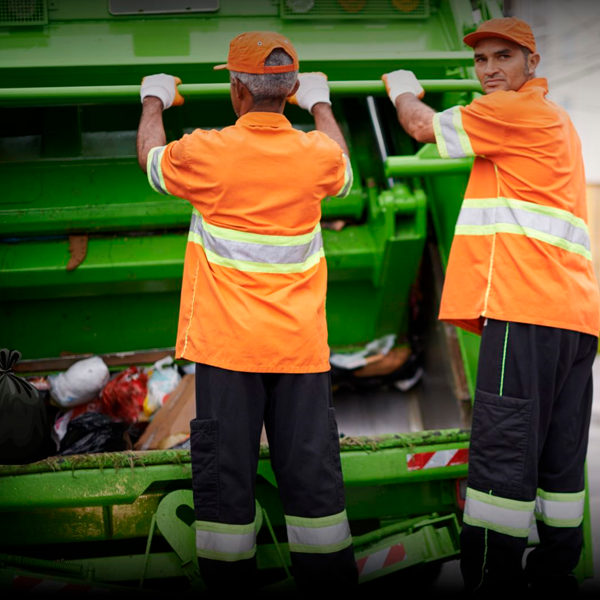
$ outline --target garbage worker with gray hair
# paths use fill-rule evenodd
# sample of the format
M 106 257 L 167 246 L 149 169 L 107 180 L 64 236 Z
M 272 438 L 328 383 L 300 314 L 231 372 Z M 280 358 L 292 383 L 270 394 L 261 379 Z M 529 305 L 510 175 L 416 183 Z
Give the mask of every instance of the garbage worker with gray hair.
M 212 131 L 199 130 L 167 145 L 162 122 L 162 110 L 184 102 L 177 91 L 178 79 L 164 73 L 144 78 L 141 91 L 143 111 L 138 134 L 138 159 L 154 190 L 189 200 L 193 210 L 184 266 L 176 356 L 196 363 L 197 418 L 190 423 L 197 554 L 201 573 L 210 591 L 250 591 L 257 586 L 256 537 L 258 519 L 255 503 L 255 485 L 263 420 L 269 442 L 270 457 L 284 511 L 294 577 L 301 592 L 350 591 L 358 580 L 346 510 L 337 427 L 332 401 L 325 307 L 327 272 L 320 229 L 321 199 L 346 196 L 353 182 L 348 149 L 331 110 L 327 80 L 322 74 L 298 74 L 298 57 L 289 39 L 271 32 L 249 32 L 232 39 L 227 65 L 216 67 L 230 69 L 232 107 L 239 117 L 234 126 Z M 294 129 L 282 113 L 287 100 L 294 95 L 293 101 L 314 115 L 316 131 L 305 133 Z

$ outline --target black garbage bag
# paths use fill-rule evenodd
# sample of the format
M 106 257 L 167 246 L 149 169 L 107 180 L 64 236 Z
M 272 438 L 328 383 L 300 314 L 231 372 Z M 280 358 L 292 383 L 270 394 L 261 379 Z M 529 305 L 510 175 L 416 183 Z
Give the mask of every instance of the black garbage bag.
M 0 464 L 24 464 L 34 462 L 47 457 L 49 449 L 48 429 L 46 408 L 35 387 L 25 380 L 15 375 L 12 369 L 21 358 L 21 352 L 1 348 L 0 353 Z
M 66 433 L 61 442 L 59 454 L 64 455 L 121 451 L 127 449 L 127 444 L 124 438 L 124 433 L 128 427 L 127 423 L 113 421 L 109 416 L 99 413 L 89 412 L 79 416 L 69 422 Z

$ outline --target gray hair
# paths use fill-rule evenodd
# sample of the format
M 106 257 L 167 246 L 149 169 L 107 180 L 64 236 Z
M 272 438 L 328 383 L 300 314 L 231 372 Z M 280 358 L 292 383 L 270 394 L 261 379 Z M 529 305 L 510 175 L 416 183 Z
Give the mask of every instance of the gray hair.
M 255 103 L 262 103 L 277 100 L 283 100 L 290 94 L 296 82 L 298 71 L 294 71 L 282 73 L 252 74 L 230 71 L 230 78 L 239 80 L 247 87 L 251 94 Z M 265 62 L 265 66 L 276 66 L 293 64 L 293 60 L 291 56 L 282 49 L 276 48 L 270 53 Z

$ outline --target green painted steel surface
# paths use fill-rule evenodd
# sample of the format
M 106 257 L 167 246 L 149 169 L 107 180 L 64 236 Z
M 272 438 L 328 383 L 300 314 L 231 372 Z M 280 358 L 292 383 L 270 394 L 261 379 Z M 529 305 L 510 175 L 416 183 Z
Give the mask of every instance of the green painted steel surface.
M 402 342 L 410 336 L 411 289 L 418 298 L 421 263 L 426 238 L 434 242 L 445 269 L 471 161 L 442 161 L 433 145 L 419 147 L 402 132 L 379 77 L 399 67 L 414 70 L 427 91 L 427 102 L 437 110 L 469 102 L 480 87 L 473 78 L 472 53 L 461 44 L 462 35 L 476 27 L 468 0 L 432 0 L 428 19 L 285 19 L 276 1 L 222 0 L 218 14 L 113 17 L 104 2 L 52 1 L 46 27 L 4 30 L 0 50 L 0 180 L 0 269 L 2 345 L 19 348 L 27 358 L 55 357 L 62 353 L 108 353 L 174 346 L 183 259 L 191 209 L 184 201 L 154 194 L 136 164 L 135 137 L 140 111 L 136 94 L 141 77 L 157 71 L 181 76 L 186 105 L 164 113 L 169 141 L 198 128 L 226 127 L 236 121 L 228 97 L 227 73 L 213 71 L 212 67 L 225 59 L 230 38 L 246 29 L 278 30 L 291 38 L 300 53 L 302 71 L 326 71 L 331 83 L 333 107 L 349 142 L 356 181 L 347 199 L 322 202 L 324 222 L 343 221 L 341 230 L 323 229 L 329 276 L 327 311 L 331 345 L 338 350 L 354 349 L 386 333 L 396 333 Z M 188 532 L 166 532 L 173 515 L 161 503 L 173 493 L 189 498 L 191 470 L 188 452 L 153 452 L 71 458 L 26 466 L 0 467 L 0 550 L 35 548 L 36 556 L 77 559 L 101 581 L 121 581 L 128 578 L 185 577 L 195 586 L 197 578 L 179 543 Z M 459 429 L 367 438 L 346 438 L 341 441 L 349 519 L 362 554 L 396 542 L 405 544 L 412 557 L 404 566 L 452 557 L 457 551 L 458 481 L 466 476 L 466 465 L 409 471 L 408 454 L 468 448 L 469 433 Z M 256 494 L 271 526 L 261 528 L 257 558 L 262 569 L 279 568 L 289 562 L 289 551 L 281 536 L 285 522 L 267 449 L 262 447 Z M 458 330 L 459 367 L 473 398 L 479 345 L 478 337 Z M 87 257 L 76 270 L 67 272 L 69 235 L 89 235 Z M 374 95 L 389 156 L 382 158 L 373 133 L 366 97 Z M 313 127 L 311 116 L 289 105 L 285 111 L 294 126 L 306 131 Z M 577 574 L 591 576 L 589 509 L 585 519 L 586 548 Z M 497 16 L 497 2 L 480 2 L 484 18 Z M 132 544 L 130 555 L 119 557 L 119 544 Z
M 0 106 L 40 106 L 123 103 L 139 103 L 139 85 L 128 86 L 94 86 L 31 88 L 0 88 Z M 331 95 L 350 95 L 354 96 L 375 95 L 386 95 L 386 90 L 382 81 L 331 81 L 330 85 Z M 205 98 L 228 98 L 230 94 L 230 87 L 228 83 L 218 83 L 216 84 L 181 84 L 178 89 L 185 99 Z M 426 92 L 481 91 L 480 83 L 476 80 L 421 80 L 420 82 Z

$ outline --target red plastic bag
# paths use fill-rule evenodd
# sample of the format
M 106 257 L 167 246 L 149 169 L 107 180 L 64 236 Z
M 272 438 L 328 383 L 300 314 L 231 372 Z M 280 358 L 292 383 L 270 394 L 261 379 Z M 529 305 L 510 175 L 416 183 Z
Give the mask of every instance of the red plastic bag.
M 144 400 L 147 394 L 147 383 L 148 379 L 146 373 L 136 367 L 129 367 L 108 382 L 101 392 L 101 396 L 102 412 L 114 418 L 130 423 L 137 421 L 139 414 L 142 409 Z

